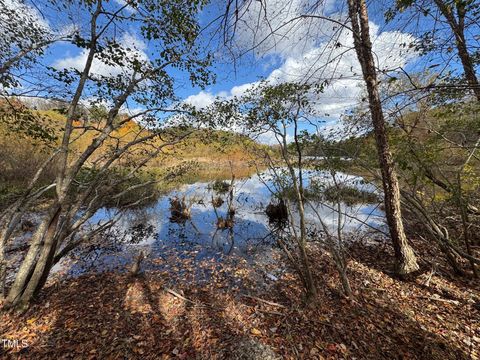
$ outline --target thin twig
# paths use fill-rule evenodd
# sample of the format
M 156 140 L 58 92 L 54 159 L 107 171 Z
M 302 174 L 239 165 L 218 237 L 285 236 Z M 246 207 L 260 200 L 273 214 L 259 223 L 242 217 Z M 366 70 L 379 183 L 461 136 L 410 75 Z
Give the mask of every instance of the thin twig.
M 261 298 L 249 295 L 241 295 L 244 297 L 250 298 L 264 303 L 269 305 L 284 308 L 286 308 L 287 307 L 281 304 L 277 303 L 262 299 Z

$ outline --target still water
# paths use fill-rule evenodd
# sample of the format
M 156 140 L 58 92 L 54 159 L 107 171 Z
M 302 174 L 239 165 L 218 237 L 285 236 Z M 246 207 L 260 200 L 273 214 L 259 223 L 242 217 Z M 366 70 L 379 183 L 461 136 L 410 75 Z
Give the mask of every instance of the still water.
M 220 194 L 212 189 L 210 183 L 197 183 L 186 185 L 162 197 L 153 205 L 139 209 L 129 210 L 114 227 L 101 246 L 89 251 L 88 256 L 76 254 L 69 271 L 72 275 L 93 270 L 110 270 L 123 267 L 142 249 L 152 259 L 164 257 L 167 249 L 176 251 L 178 256 L 190 256 L 193 252 L 196 258 L 209 258 L 221 259 L 232 256 L 250 260 L 266 254 L 275 246 L 278 226 L 271 224 L 265 212 L 266 207 L 272 200 L 272 192 L 279 188 L 278 177 L 269 171 L 243 179 L 239 179 L 234 182 L 233 205 L 235 209 L 234 221 L 232 229 L 217 229 L 217 217 L 227 218 L 227 203 L 228 193 Z M 343 233 L 358 236 L 373 229 L 385 230 L 384 215 L 377 203 L 370 204 L 364 203 L 349 205 L 341 203 L 341 226 Z M 331 230 L 336 232 L 339 217 L 335 203 L 313 201 L 306 206 L 307 227 L 312 231 L 321 229 L 318 215 Z M 177 222 L 171 220 L 170 199 L 174 197 L 185 198 L 185 202 L 190 206 L 191 217 L 185 221 Z M 375 186 L 364 182 L 362 178 L 337 172 L 335 180 L 338 184 L 347 185 L 365 191 L 377 193 Z M 330 173 L 319 171 L 304 172 L 304 185 L 307 189 L 313 181 L 327 187 L 335 183 Z M 110 218 L 115 213 L 115 209 L 102 209 L 91 219 L 90 224 L 97 224 Z M 215 212 L 211 200 L 219 196 L 225 201 Z

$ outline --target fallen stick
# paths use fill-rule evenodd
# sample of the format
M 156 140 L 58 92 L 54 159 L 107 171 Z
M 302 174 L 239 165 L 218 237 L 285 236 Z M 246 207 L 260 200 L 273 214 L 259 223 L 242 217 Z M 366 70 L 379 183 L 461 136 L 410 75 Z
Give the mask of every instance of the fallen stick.
M 424 299 L 437 301 L 441 302 L 450 303 L 456 305 L 460 305 L 460 302 L 456 300 L 445 299 L 436 297 L 420 296 L 416 296 L 414 297 Z
M 180 294 L 171 289 L 167 288 L 164 288 L 165 291 L 172 295 L 185 301 L 189 302 L 193 304 L 195 304 L 196 303 L 191 300 L 186 298 Z
M 286 308 L 287 307 L 283 305 L 278 303 L 273 302 L 259 298 L 254 296 L 248 295 L 241 295 L 244 297 L 251 298 L 269 305 L 284 308 Z

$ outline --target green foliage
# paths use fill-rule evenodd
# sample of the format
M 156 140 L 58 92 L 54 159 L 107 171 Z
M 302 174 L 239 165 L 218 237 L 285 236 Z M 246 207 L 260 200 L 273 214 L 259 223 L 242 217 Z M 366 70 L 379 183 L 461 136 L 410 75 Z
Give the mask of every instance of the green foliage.
M 325 157 L 330 158 L 347 157 L 354 157 L 361 149 L 365 142 L 366 136 L 352 136 L 340 139 L 329 139 L 317 134 L 312 134 L 307 137 L 304 137 L 301 144 L 302 148 L 302 153 L 307 156 Z
M 0 0 L 0 39 L 0 94 L 6 90 L 21 85 L 15 73 L 18 71 L 23 71 L 32 67 L 43 53 L 47 45 L 53 41 L 53 35 L 47 27 L 40 21 L 38 16 L 26 6 L 19 2 L 14 2 L 6 0 Z
M 56 139 L 55 129 L 52 125 L 49 117 L 27 108 L 19 102 L 12 99 L 11 101 L 0 102 L 0 124 L 4 129 L 8 129 L 8 131 L 4 131 L 4 136 L 19 136 L 28 137 L 41 142 L 46 145 L 51 145 Z
M 242 112 L 246 115 L 245 120 L 247 128 L 256 131 L 266 127 L 273 129 L 278 128 L 279 123 L 289 124 L 298 120 L 300 114 L 310 114 L 314 111 L 311 105 L 311 97 L 317 95 L 323 91 L 324 84 L 314 84 L 284 83 L 273 85 L 263 82 L 252 89 L 246 94 L 242 100 Z
M 457 177 L 460 173 L 463 192 L 469 196 L 479 190 L 478 178 L 480 174 L 480 163 L 475 153 L 480 132 L 480 121 L 478 117 L 479 106 L 478 102 L 457 102 L 430 109 L 426 109 L 413 112 L 402 118 L 399 129 L 391 133 L 393 149 L 403 182 L 416 189 L 426 197 L 433 197 L 437 200 L 445 200 L 455 195 L 458 187 Z
M 96 122 L 99 122 L 107 118 L 108 113 L 108 109 L 105 106 L 101 105 L 94 105 L 89 108 L 89 115 L 92 120 Z

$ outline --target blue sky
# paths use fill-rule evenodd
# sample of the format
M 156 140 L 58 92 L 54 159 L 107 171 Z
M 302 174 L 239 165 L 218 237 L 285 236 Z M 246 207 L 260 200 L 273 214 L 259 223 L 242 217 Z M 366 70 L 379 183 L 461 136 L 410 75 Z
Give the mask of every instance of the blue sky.
M 227 97 L 240 94 L 259 78 L 264 78 L 273 83 L 289 81 L 307 81 L 312 83 L 329 80 L 330 85 L 325 90 L 324 94 L 314 99 L 317 112 L 317 121 L 320 127 L 330 129 L 337 127 L 339 118 L 354 107 L 362 97 L 363 85 L 361 70 L 354 51 L 351 33 L 332 22 L 316 19 L 299 20 L 289 24 L 291 19 L 295 19 L 300 15 L 307 13 L 324 15 L 340 21 L 346 18 L 345 1 L 329 0 L 317 9 L 308 12 L 306 8 L 307 0 L 272 0 L 265 2 L 267 9 L 262 9 L 259 2 L 253 2 L 250 6 L 249 13 L 237 27 L 235 41 L 236 50 L 256 48 L 241 59 L 241 65 L 237 67 L 236 74 L 232 74 L 232 66 L 226 65 L 223 69 L 227 76 L 220 71 L 219 80 L 217 84 L 190 96 L 187 100 L 199 106 L 209 102 L 216 96 Z M 401 68 L 407 68 L 417 61 L 417 54 L 401 45 L 413 41 L 414 37 L 407 33 L 393 30 L 383 20 L 384 9 L 379 9 L 377 5 L 375 11 L 372 15 L 371 30 L 373 46 L 379 68 L 391 74 Z M 257 14 L 262 11 L 270 15 L 259 23 Z M 269 36 L 271 29 L 279 29 L 275 36 Z M 304 127 L 312 132 L 313 127 L 309 124 Z
M 329 80 L 329 85 L 323 94 L 313 99 L 317 121 L 328 129 L 336 128 L 340 116 L 354 107 L 362 96 L 363 86 L 360 67 L 353 49 L 351 33 L 333 22 L 316 18 L 296 19 L 301 15 L 309 14 L 325 16 L 342 22 L 346 19 L 345 0 L 326 0 L 313 10 L 310 0 L 265 0 L 263 8 L 260 1 L 252 1 L 247 12 L 243 13 L 236 27 L 236 31 L 229 48 L 235 55 L 241 54 L 234 68 L 230 53 L 212 33 L 218 24 L 206 29 L 201 39 L 216 55 L 213 71 L 217 76 L 217 82 L 203 90 L 191 86 L 183 73 L 173 70 L 172 74 L 177 78 L 176 88 L 178 97 L 191 104 L 200 107 L 208 106 L 216 97 L 227 98 L 240 94 L 263 78 L 273 84 L 290 81 L 305 81 L 313 83 Z M 378 68 L 388 74 L 393 74 L 401 69 L 409 70 L 419 65 L 424 66 L 427 60 L 419 58 L 418 54 L 404 45 L 412 42 L 415 38 L 409 31 L 414 29 L 411 23 L 398 28 L 398 23 L 385 24 L 383 17 L 387 3 L 372 2 L 369 6 L 371 19 L 370 28 Z M 13 6 L 19 6 L 19 11 L 37 16 L 40 22 L 54 32 L 68 32 L 74 26 L 84 28 L 86 24 L 81 11 L 76 12 L 72 9 L 61 16 L 50 12 L 46 2 L 26 2 L 26 6 L 20 7 L 17 0 L 6 0 Z M 81 69 L 86 59 L 85 51 L 65 43 L 58 43 L 48 49 L 42 61 L 43 65 L 52 66 L 58 69 L 69 68 Z M 146 41 L 141 39 L 136 28 L 128 24 L 119 30 L 118 40 L 122 45 L 134 48 L 129 55 L 147 59 L 154 55 L 154 50 Z M 215 1 L 200 13 L 200 24 L 207 24 L 223 10 L 223 1 Z M 110 67 L 97 60 L 94 64 L 92 71 L 101 74 L 115 74 L 123 70 Z M 107 6 L 116 9 L 125 4 L 123 0 L 112 0 Z M 267 136 L 260 140 L 266 142 L 273 141 Z M 312 131 L 314 127 L 305 124 L 306 129 Z M 125 14 L 135 11 L 126 7 Z M 138 104 L 130 103 L 130 108 L 136 108 Z M 93 98 L 94 93 L 85 95 Z M 273 28 L 276 34 L 271 35 Z

